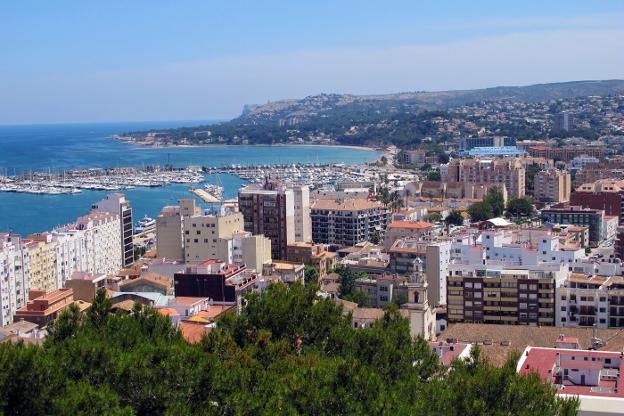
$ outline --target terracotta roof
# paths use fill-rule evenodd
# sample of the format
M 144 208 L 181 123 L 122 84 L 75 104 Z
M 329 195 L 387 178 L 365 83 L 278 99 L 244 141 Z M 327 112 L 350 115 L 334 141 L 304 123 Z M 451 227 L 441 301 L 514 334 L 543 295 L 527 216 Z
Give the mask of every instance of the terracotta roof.
M 210 329 L 204 326 L 204 324 L 187 322 L 188 321 L 184 321 L 180 323 L 179 328 L 183 336 L 187 342 L 192 343 L 199 343 L 202 339 L 203 335 L 209 332 Z
M 410 221 L 394 221 L 388 225 L 389 228 L 393 228 L 414 229 L 428 229 L 433 227 L 433 224 L 428 222 Z
M 166 316 L 179 315 L 179 314 L 176 309 L 170 308 L 160 308 L 155 310 L 162 315 Z
M 500 366 L 504 364 L 509 353 L 513 351 L 522 352 L 528 346 L 553 348 L 560 335 L 578 338 L 581 348 L 586 349 L 591 346 L 592 328 L 535 327 L 520 325 L 473 324 L 465 323 L 453 323 L 437 338 L 441 340 L 454 339 L 458 342 L 475 343 L 481 343 L 485 340 L 492 340 L 492 345 L 480 345 L 483 353 L 493 364 Z M 624 330 L 610 329 L 596 329 L 596 336 L 606 342 L 605 346 L 598 349 L 606 351 L 621 351 L 624 347 Z M 501 346 L 501 341 L 510 341 L 510 346 Z
M 367 319 L 376 320 L 381 319 L 384 315 L 384 310 L 380 308 L 362 308 L 358 307 L 352 310 L 352 319 Z

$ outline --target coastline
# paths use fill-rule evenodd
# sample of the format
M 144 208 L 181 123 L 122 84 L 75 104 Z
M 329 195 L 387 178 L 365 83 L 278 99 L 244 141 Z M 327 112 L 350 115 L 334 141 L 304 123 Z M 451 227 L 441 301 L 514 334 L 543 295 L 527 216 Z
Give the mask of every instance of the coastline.
M 281 143 L 277 144 L 172 144 L 164 146 L 146 145 L 130 142 L 126 142 L 126 143 L 135 145 L 139 149 L 164 149 L 187 148 L 216 147 L 295 147 L 336 147 L 345 149 L 364 150 L 372 152 L 381 152 L 381 150 L 366 146 L 357 146 L 338 144 L 285 144 Z
M 126 143 L 135 145 L 139 149 L 156 149 L 163 148 L 161 149 L 176 148 L 194 148 L 227 147 L 244 147 L 242 146 L 251 147 L 330 147 L 352 149 L 356 150 L 377 151 L 383 151 L 372 147 L 365 146 L 347 145 L 319 144 L 273 144 L 192 144 L 175 144 L 163 145 L 143 144 L 131 141 L 119 140 Z

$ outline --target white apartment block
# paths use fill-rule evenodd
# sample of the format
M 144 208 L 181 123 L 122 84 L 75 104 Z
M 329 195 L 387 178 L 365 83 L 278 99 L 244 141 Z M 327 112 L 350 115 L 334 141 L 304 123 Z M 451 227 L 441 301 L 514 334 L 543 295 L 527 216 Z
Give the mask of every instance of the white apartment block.
M 309 187 L 301 185 L 302 186 L 293 186 L 294 204 L 295 236 L 295 242 L 312 242 L 312 230 L 310 202 L 310 194 Z
M 74 271 L 88 271 L 88 259 L 86 239 L 86 231 L 74 229 L 70 227 L 64 227 L 55 230 L 51 233 L 53 242 L 56 243 L 56 276 L 58 288 L 64 287 L 66 281 L 70 279 Z
M 577 327 L 624 328 L 624 278 L 620 276 L 590 276 L 573 272 L 563 287 L 559 288 L 556 298 L 556 326 Z
M 477 265 L 482 264 L 503 264 L 511 266 L 534 266 L 543 263 L 556 263 L 569 264 L 585 257 L 584 249 L 577 247 L 562 247 L 558 236 L 548 231 L 540 230 L 522 230 L 518 231 L 502 230 L 492 230 L 482 231 L 470 230 L 465 233 L 452 236 L 453 240 L 451 256 L 465 264 Z
M 4 326 L 13 322 L 13 316 L 18 309 L 26 305 L 28 293 L 28 284 L 25 277 L 20 237 L 9 233 L 2 233 L 0 236 L 0 326 Z
M 87 259 L 87 270 L 78 270 L 88 272 L 92 274 L 115 274 L 123 267 L 122 252 L 121 246 L 122 244 L 120 218 L 118 214 L 107 212 L 94 212 L 85 216 L 78 218 L 74 228 L 85 232 L 85 240 Z

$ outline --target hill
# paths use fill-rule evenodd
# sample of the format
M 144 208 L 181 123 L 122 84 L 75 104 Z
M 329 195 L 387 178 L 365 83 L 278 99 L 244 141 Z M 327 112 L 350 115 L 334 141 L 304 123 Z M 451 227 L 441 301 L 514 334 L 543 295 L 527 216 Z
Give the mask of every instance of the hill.
M 549 117 L 555 112 L 568 107 L 575 108 L 575 101 L 595 96 L 608 96 L 624 93 L 624 80 L 605 80 L 601 81 L 580 81 L 522 86 L 503 86 L 483 89 L 429 92 L 409 92 L 380 95 L 321 94 L 298 99 L 281 100 L 260 105 L 246 105 L 238 118 L 217 125 L 190 127 L 159 131 L 150 137 L 146 132 L 135 132 L 127 134 L 131 140 L 148 144 L 220 143 L 239 144 L 306 143 L 333 143 L 367 145 L 395 144 L 401 146 L 415 146 L 428 136 L 435 142 L 449 140 L 460 135 L 482 133 L 520 136 L 524 138 L 544 137 L 549 131 Z M 486 112 L 491 117 L 483 117 Z

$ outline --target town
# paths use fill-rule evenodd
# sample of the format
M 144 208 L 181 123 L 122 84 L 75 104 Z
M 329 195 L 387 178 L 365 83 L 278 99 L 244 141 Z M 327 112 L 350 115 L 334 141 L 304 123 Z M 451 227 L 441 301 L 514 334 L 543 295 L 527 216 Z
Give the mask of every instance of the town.
M 85 313 L 102 291 L 116 312 L 131 313 L 138 303 L 167 317 L 189 343 L 199 342 L 228 314 L 241 314 L 251 293 L 261 294 L 274 284 L 314 286 L 317 297 L 337 303 L 356 330 L 370 328 L 394 306 L 409 323 L 411 337 L 424 339 L 443 365 L 455 359 L 467 359 L 476 345 L 492 364 L 502 365 L 513 350 L 519 352 L 518 373 L 538 372 L 543 381 L 553 383 L 560 395 L 579 395 L 583 412 L 612 404 L 623 407 L 624 291 L 624 161 L 609 144 L 623 137 L 610 135 L 588 142 L 584 139 L 519 140 L 509 136 L 468 135 L 443 148 L 441 157 L 422 147 L 400 149 L 390 145 L 380 160 L 366 165 L 207 167 L 204 172 L 237 175 L 248 182 L 234 199 L 224 201 L 215 185 L 207 185 L 211 204 L 204 207 L 190 196 L 162 209 L 158 218 L 134 222 L 131 202 L 121 193 L 110 194 L 73 223 L 29 236 L 0 233 L 0 341 L 20 340 L 36 344 L 44 341 L 53 322 L 73 305 Z M 40 175 L 21 178 L 21 184 L 72 183 L 72 188 L 97 183 L 128 186 L 150 181 L 197 183 L 203 179 L 197 168 L 148 175 L 134 170 L 107 175 L 79 172 L 63 178 Z M 565 110 L 552 119 L 553 129 L 563 132 L 577 129 L 575 115 Z

